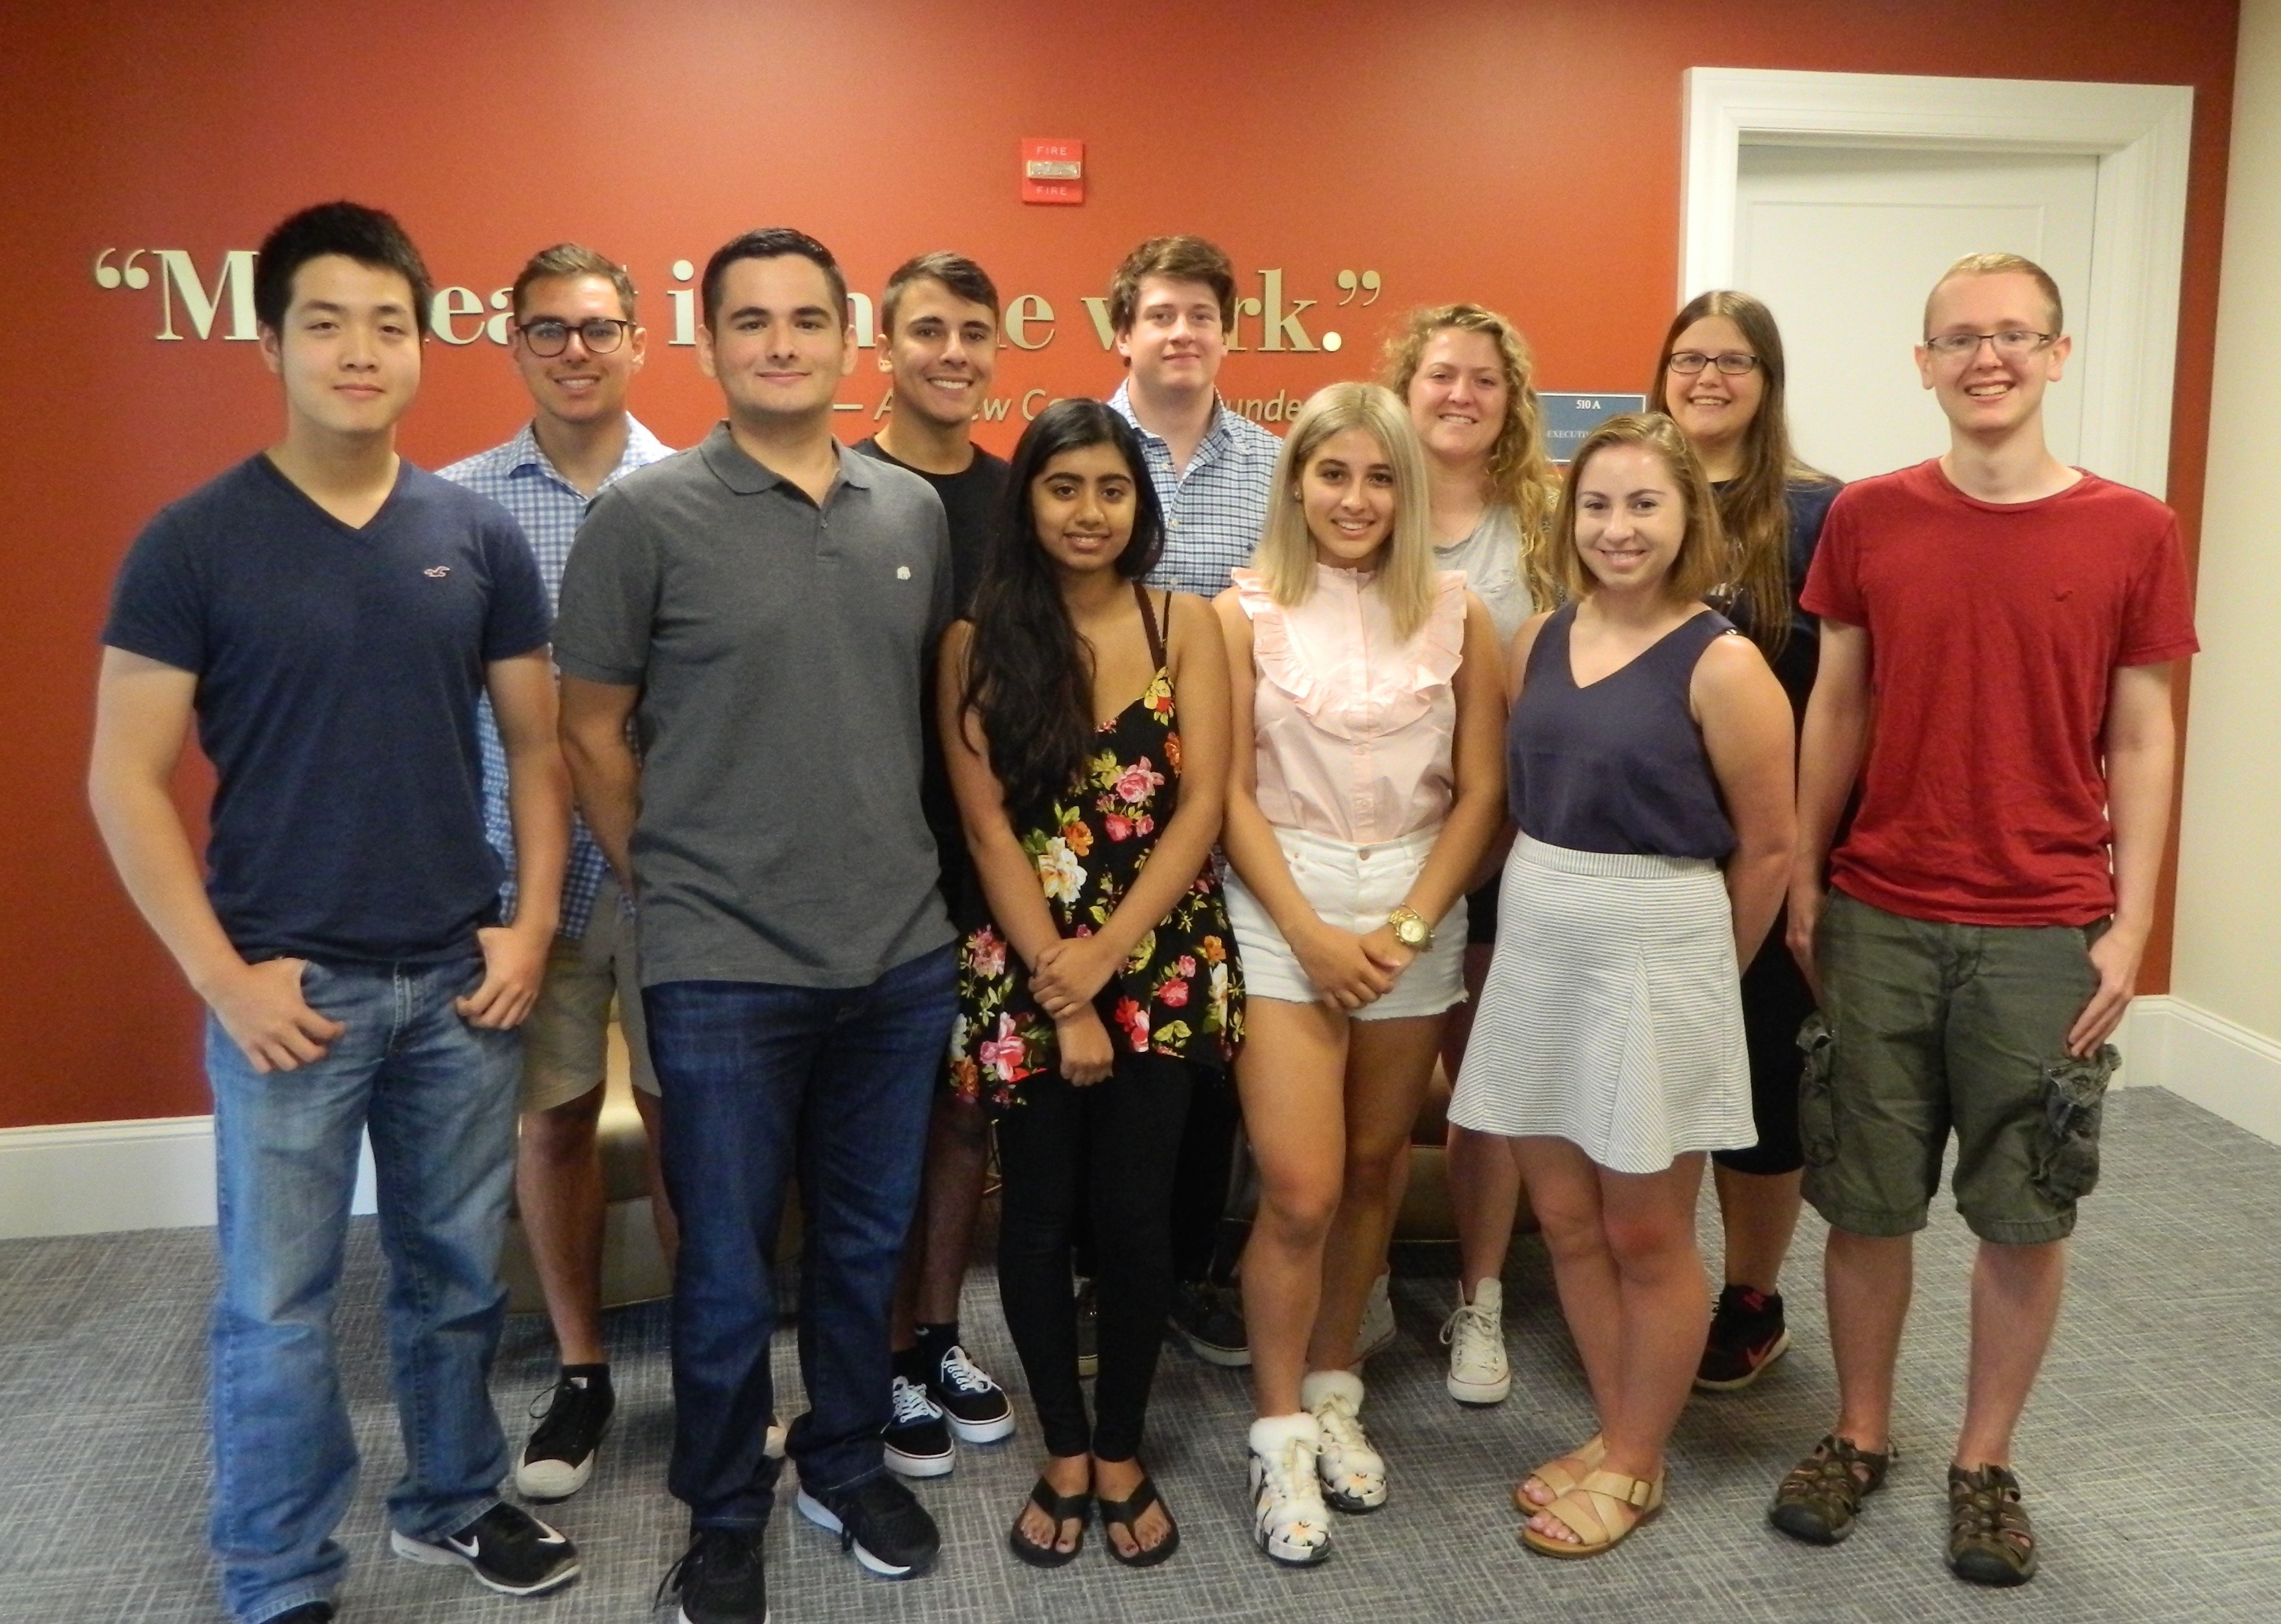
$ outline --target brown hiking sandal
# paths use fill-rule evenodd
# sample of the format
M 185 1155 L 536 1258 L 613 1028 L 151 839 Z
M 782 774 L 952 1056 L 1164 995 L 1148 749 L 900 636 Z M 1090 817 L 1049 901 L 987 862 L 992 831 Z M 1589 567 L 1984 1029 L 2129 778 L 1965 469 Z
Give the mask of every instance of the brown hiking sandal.
M 1880 1489 L 1898 1450 L 1873 1453 L 1859 1450 L 1850 1440 L 1829 1435 L 1781 1481 L 1768 1515 L 1773 1527 L 1794 1538 L 1815 1544 L 1834 1545 L 1849 1536 L 1866 1496 Z
M 2006 1587 L 2024 1584 L 2034 1577 L 2038 1565 L 2036 1543 L 2015 1475 L 2006 1466 L 1985 1464 L 1971 1471 L 1952 1465 L 1947 1476 L 1952 1523 L 1946 1556 L 1950 1566 L 1959 1578 L 1983 1586 Z

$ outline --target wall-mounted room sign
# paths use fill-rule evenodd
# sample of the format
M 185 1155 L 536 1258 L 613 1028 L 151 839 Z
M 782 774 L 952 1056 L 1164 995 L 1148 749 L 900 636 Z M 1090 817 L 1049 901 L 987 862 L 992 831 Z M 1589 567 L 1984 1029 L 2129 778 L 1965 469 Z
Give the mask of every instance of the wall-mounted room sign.
M 1579 445 L 1595 427 L 1610 417 L 1646 409 L 1647 396 L 1637 393 L 1580 393 L 1540 391 L 1538 396 L 1543 419 L 1544 444 L 1550 460 L 1557 466 L 1566 466 Z

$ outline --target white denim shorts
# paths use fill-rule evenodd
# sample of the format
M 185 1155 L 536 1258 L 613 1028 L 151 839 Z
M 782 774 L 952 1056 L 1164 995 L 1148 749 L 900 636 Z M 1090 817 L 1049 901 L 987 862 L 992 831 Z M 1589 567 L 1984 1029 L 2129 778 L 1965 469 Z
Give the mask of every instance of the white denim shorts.
M 1389 911 L 1405 899 L 1441 831 L 1437 825 L 1391 841 L 1359 846 L 1308 831 L 1279 827 L 1275 831 L 1293 879 L 1316 913 L 1325 923 L 1364 935 L 1383 924 Z M 1350 1015 L 1353 1019 L 1368 1021 L 1438 1015 L 1464 1000 L 1463 967 L 1466 934 L 1465 902 L 1462 897 L 1434 928 L 1434 945 L 1410 965 L 1388 994 Z M 1314 1002 L 1320 997 L 1296 956 L 1264 909 L 1230 866 L 1225 877 L 1227 907 L 1241 959 L 1248 996 Z

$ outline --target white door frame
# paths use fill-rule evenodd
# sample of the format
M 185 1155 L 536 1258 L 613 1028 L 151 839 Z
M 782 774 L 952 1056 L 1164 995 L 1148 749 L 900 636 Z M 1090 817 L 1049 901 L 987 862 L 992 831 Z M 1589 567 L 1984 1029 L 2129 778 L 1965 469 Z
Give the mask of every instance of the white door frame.
M 2080 458 L 2084 467 L 2158 496 L 2166 495 L 2192 107 L 2192 87 L 1756 70 L 1694 67 L 1684 73 L 1681 301 L 1734 282 L 1740 148 L 1745 144 L 1945 148 L 2092 155 L 2098 160 L 2091 290 L 2065 290 L 2097 336 L 2072 375 L 2084 402 Z

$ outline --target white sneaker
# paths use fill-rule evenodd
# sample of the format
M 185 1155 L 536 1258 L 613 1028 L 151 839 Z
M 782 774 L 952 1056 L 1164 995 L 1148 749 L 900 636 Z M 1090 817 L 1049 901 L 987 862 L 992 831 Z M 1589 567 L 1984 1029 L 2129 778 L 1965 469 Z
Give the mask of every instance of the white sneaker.
M 1316 1473 L 1319 1428 L 1313 1415 L 1304 1413 L 1255 1419 L 1249 1431 L 1249 1477 L 1255 1506 L 1255 1543 L 1262 1552 L 1279 1564 L 1297 1566 L 1318 1565 L 1330 1556 L 1331 1528 Z
M 1368 1512 L 1385 1504 L 1388 1494 L 1387 1463 L 1372 1444 L 1358 1419 L 1365 1388 L 1359 1376 L 1347 1371 L 1318 1371 L 1306 1375 L 1302 1386 L 1302 1403 L 1317 1420 L 1319 1436 L 1316 1466 L 1325 1501 L 1336 1510 L 1357 1513 Z
M 1396 1338 L 1397 1327 L 1390 1303 L 1388 1274 L 1380 1272 L 1373 1281 L 1366 1298 L 1357 1338 L 1356 1359 L 1357 1365 L 1389 1346 Z
M 1445 1387 L 1451 1396 L 1461 1404 L 1482 1405 L 1499 1404 L 1510 1394 L 1511 1374 L 1501 1327 L 1502 1288 L 1499 1280 L 1487 1279 L 1475 1284 L 1473 1302 L 1462 1302 L 1444 1324 L 1440 1340 L 1451 1349 Z
M 780 1418 L 772 1416 L 764 1437 L 764 1454 L 767 1458 L 779 1461 L 785 1458 L 788 1438 L 788 1427 Z

